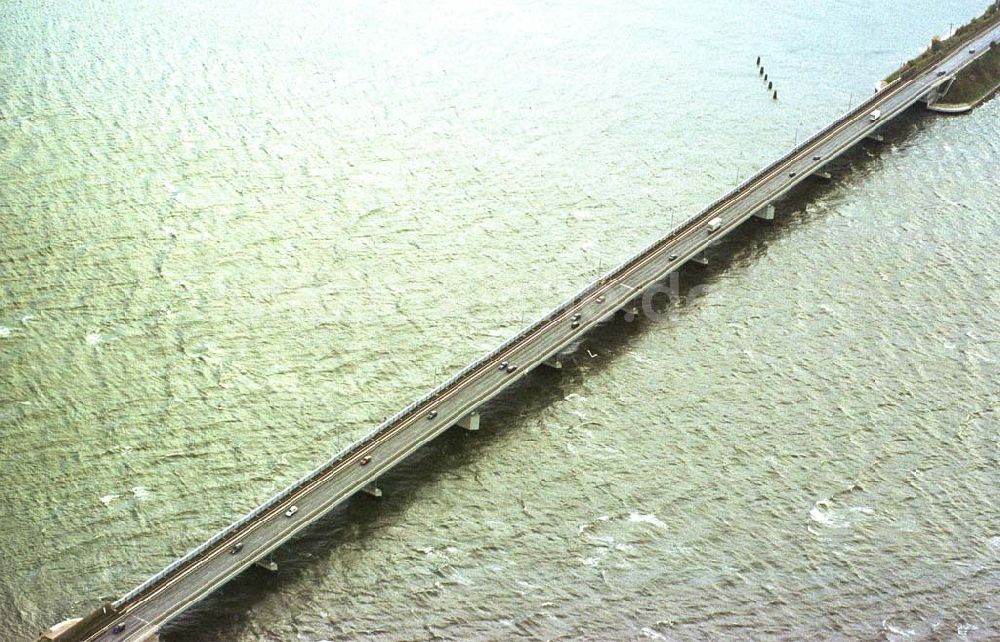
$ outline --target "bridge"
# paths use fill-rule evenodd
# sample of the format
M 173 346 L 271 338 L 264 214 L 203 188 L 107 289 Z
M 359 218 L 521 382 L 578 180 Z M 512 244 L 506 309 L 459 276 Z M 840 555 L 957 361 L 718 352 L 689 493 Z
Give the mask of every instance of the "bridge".
M 108 602 L 85 618 L 69 620 L 53 627 L 39 639 L 66 642 L 137 642 L 156 639 L 161 626 L 248 568 L 355 493 L 365 490 L 378 494 L 375 480 L 423 445 L 454 425 L 474 430 L 479 428 L 478 408 L 535 369 L 574 345 L 586 332 L 620 310 L 633 307 L 643 292 L 689 261 L 698 260 L 704 249 L 751 217 L 773 218 L 774 202 L 810 176 L 825 173 L 824 166 L 863 139 L 877 135 L 878 128 L 919 101 L 932 101 L 954 80 L 955 74 L 1000 40 L 1000 22 L 992 21 L 942 52 L 920 68 L 908 72 L 707 207 L 582 290 L 560 306 L 383 423 L 367 437 L 350 446 L 113 603 Z

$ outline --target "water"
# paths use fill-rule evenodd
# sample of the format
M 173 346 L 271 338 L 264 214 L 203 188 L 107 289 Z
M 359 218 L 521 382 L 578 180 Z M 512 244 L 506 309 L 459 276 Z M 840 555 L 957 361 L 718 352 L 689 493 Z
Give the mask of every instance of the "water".
M 922 48 L 928 37 L 983 11 L 983 1 L 800 4 L 769 0 L 742 9 L 725 2 L 609 5 L 572 3 L 175 3 L 6 2 L 0 10 L 0 504 L 0 640 L 19 640 L 132 587 L 461 367 L 870 93 L 874 82 Z M 567 370 L 538 373 L 488 410 L 479 434 L 448 433 L 384 481 L 384 498 L 358 497 L 278 555 L 279 574 L 252 570 L 174 625 L 166 640 L 480 639 L 929 638 L 989 639 L 1000 636 L 1000 511 L 997 507 L 1000 326 L 998 168 L 1000 100 L 959 118 L 908 117 L 891 128 L 886 144 L 866 146 L 838 165 L 832 183 L 812 187 L 714 250 L 712 266 L 681 273 L 682 299 L 661 319 L 613 323 L 593 334 Z M 754 57 L 762 55 L 782 100 L 771 102 L 755 73 Z

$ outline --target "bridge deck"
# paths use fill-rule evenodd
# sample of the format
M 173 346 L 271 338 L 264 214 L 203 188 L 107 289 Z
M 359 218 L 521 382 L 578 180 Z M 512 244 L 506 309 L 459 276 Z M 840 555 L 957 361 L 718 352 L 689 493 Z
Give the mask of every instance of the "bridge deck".
M 371 435 L 347 449 L 116 602 L 116 613 L 90 633 L 79 631 L 66 639 L 113 642 L 146 640 L 154 635 L 162 625 L 254 563 L 428 442 L 551 357 L 574 342 L 596 324 L 636 299 L 637 295 L 698 254 L 713 241 L 725 235 L 901 112 L 977 57 L 1000 35 L 1000 24 L 992 24 L 931 67 L 896 82 L 827 127 L 638 254 L 579 292 L 576 296 L 381 425 Z M 706 225 L 715 218 L 721 219 L 721 228 L 709 233 Z M 874 123 L 868 116 L 875 109 L 881 110 L 882 116 Z M 293 516 L 285 516 L 288 507 L 299 507 Z M 502 370 L 502 361 L 517 367 Z M 243 544 L 238 552 L 231 552 L 235 543 Z M 118 634 L 111 631 L 118 625 L 125 625 Z

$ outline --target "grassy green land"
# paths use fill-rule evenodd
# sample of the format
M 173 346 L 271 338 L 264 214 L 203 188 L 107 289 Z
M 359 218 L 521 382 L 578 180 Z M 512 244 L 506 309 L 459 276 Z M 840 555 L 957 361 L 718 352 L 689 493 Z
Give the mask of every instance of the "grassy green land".
M 941 102 L 954 103 L 976 103 L 995 91 L 1000 81 L 1000 43 L 992 46 L 988 52 L 960 72 L 954 83 Z
M 981 28 L 983 24 L 995 20 L 1000 14 L 1000 0 L 998 0 L 987 8 L 983 14 L 959 28 L 956 32 L 946 39 L 933 38 L 930 47 L 918 56 L 905 63 L 902 67 L 885 78 L 885 82 L 892 82 L 911 69 L 919 68 L 937 58 L 939 54 L 943 54 L 951 49 L 968 34 Z

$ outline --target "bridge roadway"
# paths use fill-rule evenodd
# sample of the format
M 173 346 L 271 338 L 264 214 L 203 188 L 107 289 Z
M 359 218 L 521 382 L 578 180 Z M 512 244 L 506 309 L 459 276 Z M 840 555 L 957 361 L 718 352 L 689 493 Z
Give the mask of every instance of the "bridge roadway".
M 823 166 L 923 97 L 985 51 L 991 41 L 1000 39 L 1000 23 L 985 27 L 933 66 L 897 81 L 821 131 L 644 250 L 587 287 L 563 305 L 386 422 L 367 437 L 347 449 L 114 603 L 113 614 L 97 618 L 100 623 L 56 639 L 93 642 L 136 642 L 154 637 L 159 627 L 263 557 L 337 505 L 366 486 L 424 444 L 471 414 L 476 408 L 579 339 L 589 329 L 636 300 L 641 293 L 753 215 L 761 211 Z M 718 217 L 722 223 L 716 232 L 708 232 L 708 223 Z M 878 108 L 883 113 L 877 121 L 870 121 L 870 114 Z M 293 505 L 299 508 L 290 518 L 285 513 Z M 236 543 L 243 544 L 238 552 L 231 552 Z M 501 370 L 503 361 L 515 367 Z

